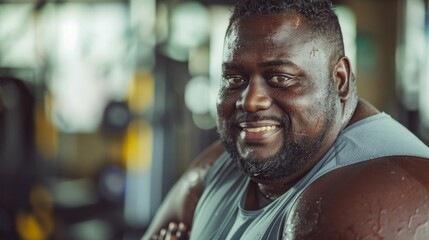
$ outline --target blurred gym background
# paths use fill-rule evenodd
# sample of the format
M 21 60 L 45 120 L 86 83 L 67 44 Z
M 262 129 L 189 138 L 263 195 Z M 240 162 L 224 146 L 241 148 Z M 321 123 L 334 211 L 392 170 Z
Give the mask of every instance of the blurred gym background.
M 48 239 L 71 240 L 140 239 L 158 206 L 172 185 L 198 153 L 217 138 L 215 126 L 215 101 L 220 72 L 220 61 L 224 34 L 233 0 L 203 0 L 197 1 L 163 0 L 0 0 L 0 239 L 44 240 Z M 399 120 L 428 144 L 429 136 L 429 0 L 344 0 L 334 2 L 344 31 L 347 55 L 352 58 L 361 96 Z

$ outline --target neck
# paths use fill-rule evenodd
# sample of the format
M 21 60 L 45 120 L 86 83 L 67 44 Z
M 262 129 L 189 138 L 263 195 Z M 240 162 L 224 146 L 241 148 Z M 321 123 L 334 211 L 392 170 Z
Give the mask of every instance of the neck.
M 251 180 L 249 184 L 246 199 L 245 205 L 244 207 L 246 210 L 253 211 L 260 209 L 266 206 L 279 197 L 282 193 L 273 191 L 272 187 L 268 187 L 272 190 L 267 190 L 266 186 L 272 186 L 270 185 L 266 185 L 258 183 L 254 182 L 256 181 Z
M 261 194 L 272 201 L 276 199 L 282 195 L 290 189 L 297 181 L 293 181 L 295 182 L 279 183 L 269 183 L 271 184 L 263 183 L 257 183 L 257 187 Z
M 297 182 L 277 183 L 258 183 L 251 179 L 247 193 L 245 205 L 244 207 L 246 210 L 253 211 L 260 209 L 266 206 L 275 200 L 282 195 L 293 186 Z
M 347 126 L 348 126 L 360 120 L 365 118 L 376 114 L 379 113 L 379 110 L 364 100 L 360 99 L 359 100 L 357 103 L 352 116 L 351 117 L 349 121 L 347 121 Z

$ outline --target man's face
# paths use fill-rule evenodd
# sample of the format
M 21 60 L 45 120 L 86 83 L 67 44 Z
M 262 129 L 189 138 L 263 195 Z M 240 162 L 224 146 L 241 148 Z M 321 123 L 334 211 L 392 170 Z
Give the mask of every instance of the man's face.
M 341 105 L 332 75 L 330 64 L 330 49 L 317 37 L 313 36 L 303 17 L 297 14 L 279 14 L 264 16 L 254 16 L 236 21 L 226 36 L 223 58 L 223 76 L 217 102 L 218 118 L 218 130 L 227 150 L 249 176 L 267 180 L 275 180 L 305 172 L 324 154 L 335 139 L 341 127 Z

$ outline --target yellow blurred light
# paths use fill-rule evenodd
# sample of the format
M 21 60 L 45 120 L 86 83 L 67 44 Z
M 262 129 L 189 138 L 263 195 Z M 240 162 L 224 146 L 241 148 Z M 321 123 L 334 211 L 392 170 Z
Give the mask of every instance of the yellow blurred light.
M 41 214 L 37 214 L 27 213 L 21 211 L 17 213 L 16 219 L 16 223 L 17 229 L 21 239 L 26 240 L 44 240 L 49 238 L 52 233 L 53 227 L 53 223 L 52 219 L 49 214 L 45 213 Z
M 114 164 L 118 164 L 122 167 L 124 167 L 123 163 L 125 162 L 123 160 L 122 162 L 124 145 L 122 138 L 113 138 L 115 139 L 110 139 L 108 145 L 107 149 L 108 155 Z
M 23 212 L 19 212 L 16 219 L 17 223 L 18 232 L 22 239 L 27 240 L 33 240 L 46 239 L 46 235 L 37 220 L 36 217 L 31 214 L 28 214 Z
M 146 111 L 153 101 L 154 97 L 154 91 L 155 87 L 154 78 L 150 71 L 143 70 L 138 70 L 134 75 L 130 81 L 129 96 L 129 104 L 131 111 L 138 113 Z
M 125 138 L 123 152 L 124 150 L 124 156 L 125 164 L 128 170 L 139 171 L 147 169 L 150 166 L 152 157 L 153 133 L 152 127 L 149 123 L 142 119 L 138 119 L 131 122 L 127 130 Z
M 35 108 L 35 142 L 37 150 L 44 158 L 53 158 L 57 154 L 58 150 L 58 133 L 56 128 L 48 116 L 51 111 L 50 106 L 52 106 L 52 98 L 49 96 L 47 96 L 44 103 L 38 103 Z

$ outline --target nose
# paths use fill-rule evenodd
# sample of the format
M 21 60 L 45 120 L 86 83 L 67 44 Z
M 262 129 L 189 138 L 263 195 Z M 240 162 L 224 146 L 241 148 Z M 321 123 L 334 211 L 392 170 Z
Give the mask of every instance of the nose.
M 265 86 L 265 82 L 257 81 L 253 81 L 251 80 L 248 85 L 241 94 L 240 98 L 236 101 L 236 105 L 237 109 L 242 110 L 246 112 L 255 112 L 269 109 L 272 103 L 272 98 L 269 96 L 267 86 Z

